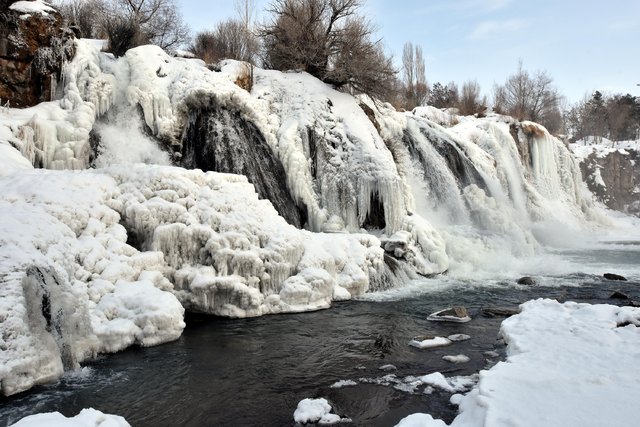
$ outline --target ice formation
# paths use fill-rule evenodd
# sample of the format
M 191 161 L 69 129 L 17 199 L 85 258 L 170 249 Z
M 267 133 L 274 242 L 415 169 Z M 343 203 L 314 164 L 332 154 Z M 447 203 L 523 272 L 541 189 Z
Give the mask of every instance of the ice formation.
M 502 426 L 586 426 L 623 425 L 640 416 L 640 411 L 635 403 L 635 393 L 640 377 L 635 368 L 639 345 L 640 308 L 594 305 L 569 302 L 561 304 L 556 301 L 540 299 L 522 304 L 520 313 L 504 321 L 500 331 L 507 344 L 507 360 L 481 373 L 479 382 L 473 390 L 459 400 L 460 414 L 451 422 L 451 427 Z M 443 426 L 442 421 L 432 421 L 431 417 L 413 415 L 410 420 L 423 419 L 422 426 Z M 403 421 L 399 425 L 412 425 Z
M 381 243 L 373 236 L 362 234 L 323 235 L 295 228 L 278 215 L 269 201 L 260 200 L 245 177 L 162 166 L 135 165 L 77 172 L 34 170 L 0 177 L 0 187 L 4 189 L 0 199 L 0 306 L 3 351 L 0 355 L 0 378 L 3 393 L 11 394 L 59 377 L 63 371 L 100 352 L 115 352 L 133 344 L 154 345 L 178 338 L 183 330 L 183 308 L 234 317 L 256 316 L 271 313 L 303 311 L 328 307 L 333 299 L 347 299 L 365 292 L 385 270 Z
M 5 108 L 0 109 L 0 263 L 2 330 L 0 377 L 3 393 L 10 394 L 51 379 L 97 353 L 118 351 L 132 344 L 153 345 L 179 337 L 183 327 L 183 309 L 236 317 L 319 309 L 371 290 L 392 286 L 402 280 L 446 272 L 459 276 L 502 259 L 533 255 L 546 236 L 545 223 L 581 228 L 596 216 L 583 193 L 579 170 L 567 148 L 538 125 L 495 116 L 482 119 L 457 117 L 427 107 L 403 114 L 369 99 L 338 92 L 305 73 L 254 70 L 253 88 L 240 87 L 247 65 L 227 60 L 214 72 L 198 59 L 169 56 L 156 46 L 140 46 L 118 59 L 99 51 L 103 43 L 78 39 L 75 58 L 64 67 L 62 99 L 22 110 Z M 208 173 L 206 169 L 245 174 Z M 160 165 L 176 164 L 202 171 Z M 67 171 L 33 170 L 31 166 Z

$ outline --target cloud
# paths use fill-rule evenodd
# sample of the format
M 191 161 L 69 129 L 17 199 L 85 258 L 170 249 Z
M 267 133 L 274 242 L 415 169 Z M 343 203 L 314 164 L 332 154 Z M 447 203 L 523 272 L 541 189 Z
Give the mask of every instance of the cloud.
M 488 38 L 492 36 L 517 31 L 525 27 L 525 22 L 517 19 L 498 21 L 492 20 L 484 21 L 478 24 L 474 30 L 470 33 L 469 38 L 474 40 Z

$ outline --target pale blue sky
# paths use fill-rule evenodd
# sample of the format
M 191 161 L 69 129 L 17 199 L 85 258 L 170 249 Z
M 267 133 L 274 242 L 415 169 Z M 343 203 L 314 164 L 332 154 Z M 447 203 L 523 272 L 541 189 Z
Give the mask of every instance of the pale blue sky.
M 363 11 L 379 28 L 378 35 L 383 39 L 385 47 L 398 61 L 405 42 L 409 41 L 422 46 L 426 59 L 427 78 L 430 83 L 455 81 L 459 84 L 468 79 L 477 79 L 486 95 L 490 95 L 493 84 L 504 82 L 505 78 L 516 70 L 519 58 L 523 60 L 525 69 L 532 71 L 544 69 L 553 77 L 556 85 L 572 102 L 597 89 L 615 93 L 622 92 L 640 96 L 640 17 L 640 0 L 403 0 L 367 0 Z M 194 32 L 213 27 L 216 22 L 234 16 L 234 0 L 199 1 L 195 0 L 178 0 L 185 18 Z M 270 0 L 256 0 L 258 10 L 262 10 L 269 4 Z

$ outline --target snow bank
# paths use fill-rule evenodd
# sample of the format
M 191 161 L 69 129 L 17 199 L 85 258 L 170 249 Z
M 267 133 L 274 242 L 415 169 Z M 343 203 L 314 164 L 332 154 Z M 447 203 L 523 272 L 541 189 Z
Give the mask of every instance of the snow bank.
M 500 332 L 506 341 L 508 358 L 487 371 L 481 371 L 478 385 L 459 401 L 460 413 L 450 425 L 457 427 L 487 426 L 582 426 L 627 425 L 640 417 L 640 410 L 635 402 L 640 382 L 640 375 L 636 369 L 639 344 L 640 309 L 607 305 L 593 305 L 568 302 L 563 304 L 550 300 L 539 299 L 522 304 L 520 313 L 504 321 Z M 430 419 L 424 426 L 444 425 Z M 420 419 L 420 415 L 416 415 L 408 420 Z
M 84 409 L 76 416 L 67 418 L 58 412 L 37 414 L 26 417 L 12 425 L 15 427 L 131 427 L 123 417 L 105 414 L 92 408 L 88 409 Z

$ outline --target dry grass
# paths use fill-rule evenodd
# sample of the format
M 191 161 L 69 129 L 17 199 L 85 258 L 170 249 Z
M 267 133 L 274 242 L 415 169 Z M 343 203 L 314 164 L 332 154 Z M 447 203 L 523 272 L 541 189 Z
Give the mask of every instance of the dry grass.
M 539 126 L 533 123 L 530 123 L 522 125 L 522 129 L 525 134 L 526 135 L 530 137 L 533 136 L 540 137 L 544 136 L 545 133 L 543 129 Z

